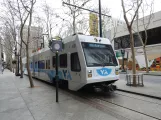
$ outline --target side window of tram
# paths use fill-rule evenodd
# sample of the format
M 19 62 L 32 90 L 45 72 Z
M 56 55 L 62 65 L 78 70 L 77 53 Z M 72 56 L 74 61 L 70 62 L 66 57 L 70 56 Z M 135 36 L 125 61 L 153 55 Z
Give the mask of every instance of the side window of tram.
M 50 69 L 50 60 L 46 60 L 46 69 Z
M 32 61 L 30 64 L 30 68 L 32 68 Z
M 45 61 L 43 59 L 42 61 L 38 61 L 38 68 L 41 69 L 45 69 Z
M 67 66 L 67 54 L 63 54 L 59 56 L 59 64 L 61 68 L 66 68 Z
M 35 64 L 34 68 L 37 69 L 38 68 L 37 63 L 36 61 Z
M 78 53 L 71 53 L 71 71 L 76 71 L 77 72 L 81 71 L 80 63 L 78 55 Z

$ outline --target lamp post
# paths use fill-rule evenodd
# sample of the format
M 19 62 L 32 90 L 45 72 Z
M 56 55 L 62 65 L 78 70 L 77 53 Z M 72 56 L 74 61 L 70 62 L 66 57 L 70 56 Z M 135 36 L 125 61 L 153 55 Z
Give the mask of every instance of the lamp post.
M 56 84 L 56 102 L 58 102 L 58 94 L 59 80 L 59 76 L 58 72 L 59 74 L 58 67 L 58 63 L 59 59 L 58 52 L 61 51 L 62 51 L 62 40 L 52 40 L 52 43 L 50 47 L 51 51 L 55 53 L 56 55 L 56 74 L 55 78 Z
M 122 72 L 126 72 L 124 68 L 124 61 L 125 49 L 121 49 L 122 59 Z
M 16 77 L 17 76 L 20 76 L 19 69 L 19 56 L 21 55 L 17 54 L 17 50 L 15 53 L 15 56 L 17 56 L 17 63 L 16 68 L 17 66 L 17 72 L 15 72 Z

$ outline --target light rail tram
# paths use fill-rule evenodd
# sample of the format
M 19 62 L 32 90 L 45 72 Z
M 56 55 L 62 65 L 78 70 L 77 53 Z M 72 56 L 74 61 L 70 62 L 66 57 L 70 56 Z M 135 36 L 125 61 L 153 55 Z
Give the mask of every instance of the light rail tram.
M 118 72 L 119 68 L 119 64 L 111 44 L 109 40 L 105 38 L 76 34 L 63 39 L 62 41 L 64 45 L 64 48 L 62 52 L 59 52 L 59 78 L 62 84 L 67 86 L 69 90 L 77 91 L 83 88 L 91 88 L 97 91 L 100 90 L 105 91 L 112 90 L 117 87 L 111 85 L 118 80 L 119 80 L 119 76 Z M 32 74 L 33 77 L 52 83 L 56 82 L 55 81 L 55 76 L 56 72 L 55 70 L 56 60 L 55 53 L 54 53 L 49 49 L 51 48 L 44 48 L 30 55 L 30 70 Z M 24 74 L 28 75 L 27 74 L 26 63 L 26 58 L 23 58 L 23 64 Z

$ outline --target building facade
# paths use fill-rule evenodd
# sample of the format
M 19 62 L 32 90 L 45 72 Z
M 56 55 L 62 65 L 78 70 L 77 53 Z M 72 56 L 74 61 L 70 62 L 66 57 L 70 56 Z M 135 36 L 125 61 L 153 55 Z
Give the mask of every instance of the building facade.
M 152 45 L 161 43 L 161 35 L 160 37 L 161 29 L 161 11 L 157 12 L 149 16 L 147 16 L 143 18 L 139 19 L 138 24 L 139 28 L 139 32 L 144 40 L 145 38 L 145 34 L 144 30 L 145 32 L 143 21 L 144 19 L 145 27 L 148 23 L 148 22 L 150 18 L 150 24 L 148 26 L 147 32 L 148 36 L 147 45 Z M 116 34 L 115 37 L 113 44 L 113 45 L 115 49 L 115 50 L 123 48 L 128 48 L 130 47 L 129 43 L 130 41 L 129 36 L 129 32 L 128 32 L 126 24 L 122 26 L 117 26 L 117 31 L 116 31 L 113 29 L 111 29 L 111 35 L 112 37 L 115 33 Z M 133 26 L 133 33 L 135 45 L 135 47 L 137 47 L 141 46 L 141 43 L 139 39 L 138 40 L 137 29 L 137 21 L 134 21 Z M 121 45 L 121 44 L 127 44 L 122 46 Z
M 40 27 L 31 26 L 31 30 L 29 42 L 29 54 L 33 53 L 32 52 L 41 48 L 43 44 L 43 29 Z M 27 42 L 28 32 L 28 26 L 25 26 L 23 30 L 23 38 L 25 42 Z M 25 57 L 26 55 L 26 49 L 24 43 L 22 46 L 22 57 Z M 20 39 L 19 40 L 20 42 Z
M 147 31 L 147 44 L 146 49 L 149 62 L 150 60 L 157 61 L 156 63 L 160 63 L 158 61 L 161 56 L 161 51 L 157 49 L 161 49 L 161 11 L 158 12 L 154 13 L 153 14 L 140 19 L 138 21 L 139 32 L 143 40 L 145 40 L 145 26 L 147 26 L 148 24 Z M 113 29 L 111 29 L 111 36 L 114 36 L 115 33 L 115 37 L 114 40 L 112 43 L 115 50 L 118 51 L 121 49 L 124 49 L 128 51 L 129 55 L 129 57 L 131 57 L 130 40 L 129 31 L 128 33 L 127 26 L 125 25 L 121 26 L 117 26 L 117 31 L 116 31 Z M 135 51 L 137 62 L 139 65 L 139 60 L 144 59 L 143 57 L 141 58 L 144 54 L 143 55 L 142 45 L 140 40 L 138 36 L 137 29 L 137 21 L 134 21 L 133 26 L 133 31 L 134 41 Z M 160 65 L 159 70 L 161 70 L 161 64 Z M 149 21 L 150 19 L 150 23 Z M 111 37 L 110 39 L 112 39 Z M 154 64 L 153 66 L 155 66 Z
M 111 40 L 112 39 L 114 35 L 112 35 L 112 32 L 111 34 L 112 30 L 116 31 L 116 28 L 120 26 L 125 26 L 126 25 L 124 21 L 114 18 L 105 18 L 103 21 L 103 37 L 107 38 Z

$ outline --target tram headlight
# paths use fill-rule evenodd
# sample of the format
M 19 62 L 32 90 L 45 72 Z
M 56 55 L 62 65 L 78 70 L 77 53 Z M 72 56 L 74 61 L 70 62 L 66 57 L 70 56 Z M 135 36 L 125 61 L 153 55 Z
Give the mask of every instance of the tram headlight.
M 115 74 L 118 75 L 119 73 L 119 69 L 115 68 Z
M 91 78 L 92 76 L 92 74 L 88 74 L 88 78 Z
M 88 78 L 91 78 L 92 76 L 92 70 L 89 70 L 88 73 Z

